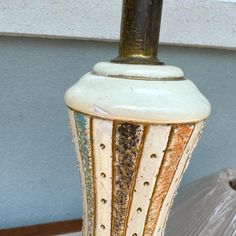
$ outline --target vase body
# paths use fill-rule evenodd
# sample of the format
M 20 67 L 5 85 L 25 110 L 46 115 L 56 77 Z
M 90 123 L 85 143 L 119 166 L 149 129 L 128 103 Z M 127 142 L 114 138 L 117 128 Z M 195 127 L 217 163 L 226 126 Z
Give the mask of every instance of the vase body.
M 182 70 L 176 67 L 166 66 L 131 65 L 111 63 L 98 63 L 91 72 L 82 77 L 77 84 L 68 90 L 65 96 L 65 100 L 68 107 L 74 146 L 76 151 L 81 177 L 84 210 L 83 217 L 83 236 L 157 236 L 164 235 L 164 231 L 169 212 L 182 177 L 188 165 L 191 154 L 201 134 L 204 123 L 210 112 L 210 106 L 208 102 L 200 93 L 190 80 L 185 79 Z

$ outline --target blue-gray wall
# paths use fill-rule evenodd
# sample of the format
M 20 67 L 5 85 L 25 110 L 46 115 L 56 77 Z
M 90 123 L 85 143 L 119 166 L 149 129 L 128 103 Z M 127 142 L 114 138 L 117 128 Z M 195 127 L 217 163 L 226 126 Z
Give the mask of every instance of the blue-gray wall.
M 67 126 L 67 115 L 63 99 L 64 91 L 72 85 L 97 62 L 110 59 L 116 56 L 117 43 L 88 42 L 72 40 L 60 40 L 0 37 L 0 228 L 11 227 L 77 218 L 81 217 L 81 204 L 79 178 L 76 167 L 76 159 L 72 148 L 70 132 Z M 236 148 L 234 142 L 236 138 L 236 52 L 223 50 L 165 46 L 161 46 L 160 51 L 160 58 L 167 63 L 179 66 L 184 69 L 187 78 L 191 78 L 205 95 L 209 98 L 212 105 L 212 114 L 207 124 L 204 135 L 194 155 L 190 166 L 184 178 L 183 185 L 195 179 L 226 167 L 236 166 L 236 159 L 234 155 Z

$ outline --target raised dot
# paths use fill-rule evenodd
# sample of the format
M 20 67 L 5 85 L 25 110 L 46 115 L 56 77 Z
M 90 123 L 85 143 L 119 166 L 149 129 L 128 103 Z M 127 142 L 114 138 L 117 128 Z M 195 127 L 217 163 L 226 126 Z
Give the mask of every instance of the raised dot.
M 149 182 L 146 181 L 146 183 L 145 181 L 143 185 L 145 186 L 149 186 Z
M 101 202 L 105 204 L 107 203 L 107 200 L 105 199 L 101 199 Z
M 105 225 L 102 224 L 101 227 L 103 230 L 105 229 Z
M 102 150 L 105 149 L 105 145 L 104 144 L 100 144 L 100 147 Z
M 141 213 L 142 212 L 142 208 L 140 206 L 137 210 L 138 213 Z
M 106 178 L 106 175 L 103 171 L 101 174 L 101 177 Z
M 158 157 L 157 156 L 156 154 L 151 154 L 151 158 L 153 159 Z

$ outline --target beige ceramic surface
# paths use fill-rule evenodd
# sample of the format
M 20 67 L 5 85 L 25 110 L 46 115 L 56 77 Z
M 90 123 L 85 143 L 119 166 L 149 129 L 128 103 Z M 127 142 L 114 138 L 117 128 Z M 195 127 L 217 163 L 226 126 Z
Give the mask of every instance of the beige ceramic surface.
M 132 235 L 134 228 L 138 236 L 139 235 L 142 235 L 146 218 L 146 214 L 148 210 L 149 204 L 149 200 L 152 196 L 152 192 L 155 186 L 156 176 L 160 168 L 164 155 L 163 151 L 166 147 L 171 127 L 167 126 L 160 125 L 156 126 L 153 125 L 149 127 L 149 131 L 147 135 L 144 148 L 143 153 L 144 158 L 142 158 L 140 164 L 140 169 L 137 178 L 135 186 L 136 191 L 134 192 L 133 197 L 132 205 L 130 211 L 129 219 L 128 224 L 127 235 Z M 146 158 L 151 157 L 149 156 L 154 153 L 157 155 L 157 158 L 153 158 L 152 161 L 148 161 Z M 140 206 L 142 208 L 142 212 L 138 212 L 137 210 Z
M 109 235 L 111 228 L 111 224 L 112 190 L 111 188 L 112 184 L 112 130 L 113 126 L 112 122 L 103 120 L 94 120 L 93 128 L 94 134 L 94 155 L 95 175 L 95 179 L 97 183 L 102 186 L 96 188 L 96 203 L 98 211 L 96 217 L 97 220 L 96 235 Z M 105 229 L 100 226 L 106 224 Z M 103 202 L 106 201 L 106 204 Z
M 201 135 L 204 124 L 204 122 L 198 122 L 200 123 L 196 124 L 195 128 L 182 156 L 177 170 L 171 184 L 167 195 L 163 203 L 163 206 L 160 213 L 160 219 L 158 222 L 156 229 L 155 235 L 158 235 L 158 229 L 165 227 L 169 213 L 173 204 L 174 199 L 183 176 L 183 174 L 186 170 L 188 166 L 191 155 L 193 151 L 196 146 L 199 139 Z
M 107 76 L 96 75 L 89 73 L 83 77 L 72 87 L 66 92 L 65 97 L 66 104 L 71 108 L 94 116 L 103 117 L 108 119 L 129 120 L 131 121 L 136 120 L 144 122 L 157 123 L 173 123 L 194 122 L 204 120 L 210 114 L 210 104 L 190 80 L 178 80 L 174 79 L 169 81 L 163 80 L 159 76 L 164 74 L 166 79 L 168 73 L 178 75 L 182 74 L 181 70 L 175 67 L 171 68 L 164 66 L 159 73 L 159 66 L 148 66 L 142 65 L 134 74 L 134 70 L 138 65 L 125 65 L 126 69 L 121 71 L 121 75 L 132 76 L 137 73 L 140 77 L 152 74 L 153 78 L 158 74 L 155 80 L 137 79 L 125 79 L 119 76 L 109 77 L 109 71 L 114 72 L 122 66 L 114 63 L 109 63 L 112 68 L 108 69 L 107 64 L 103 73 Z M 104 69 L 104 64 L 99 64 L 95 66 L 96 71 Z M 150 73 L 149 67 L 153 68 Z
M 69 108 L 69 114 L 74 143 L 78 159 L 83 190 L 84 210 L 83 236 L 160 236 L 164 235 L 164 231 L 168 215 L 177 189 L 188 164 L 192 152 L 201 134 L 204 122 L 210 112 L 210 106 L 207 100 L 190 80 L 184 79 L 182 70 L 176 67 L 168 66 L 147 66 L 121 65 L 113 63 L 99 63 L 74 86 L 66 92 L 65 101 Z
M 203 122 L 199 122 L 195 124 L 165 125 L 148 125 L 132 124 L 96 118 L 72 111 L 70 111 L 72 124 L 76 121 L 76 127 L 72 125 L 73 133 L 78 133 L 74 137 L 75 146 L 79 146 L 82 153 L 80 156 L 83 167 L 79 166 L 83 177 L 85 174 L 84 202 L 88 202 L 84 206 L 84 235 L 90 235 L 92 225 L 94 235 L 139 235 L 152 236 L 155 230 L 157 236 L 163 234 L 167 216 L 177 188 L 182 177 L 192 151 L 195 146 L 201 132 L 203 126 Z M 78 130 L 90 130 L 88 131 L 83 131 L 82 140 L 77 137 L 81 134 Z M 86 149 L 90 150 L 86 157 Z M 86 122 L 84 128 L 82 120 Z M 88 175 L 91 169 L 93 174 Z M 92 166 L 88 168 L 88 163 Z M 85 140 L 91 140 L 89 143 Z

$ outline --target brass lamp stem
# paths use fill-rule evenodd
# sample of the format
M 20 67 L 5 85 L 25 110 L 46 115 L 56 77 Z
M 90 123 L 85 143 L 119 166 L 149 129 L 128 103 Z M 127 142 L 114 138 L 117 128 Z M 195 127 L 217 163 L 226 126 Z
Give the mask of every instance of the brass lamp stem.
M 161 20 L 162 6 L 163 0 L 123 0 L 123 6 L 121 27 L 121 31 L 119 51 L 119 56 L 115 59 L 111 61 L 117 63 L 140 64 L 163 64 L 158 60 L 157 55 L 158 50 L 159 36 Z

